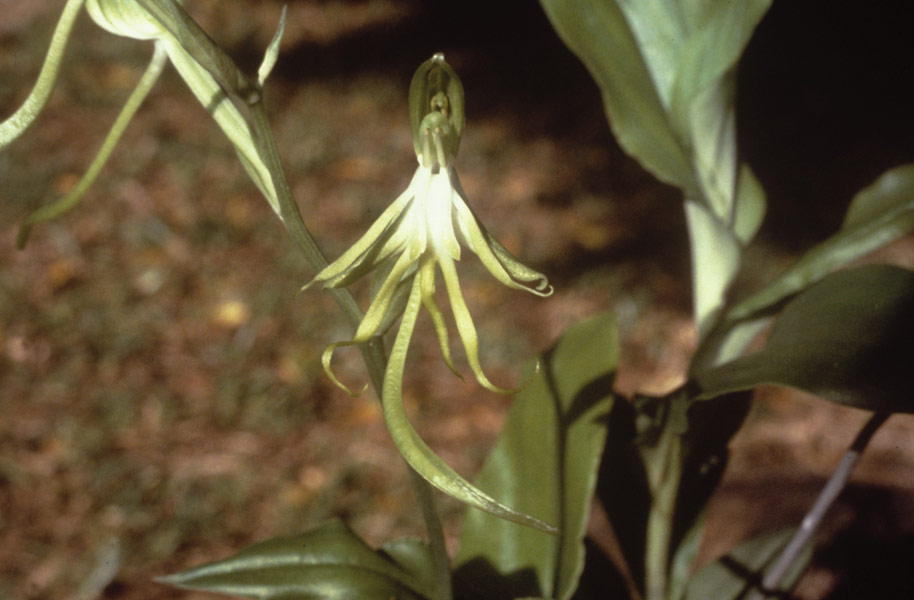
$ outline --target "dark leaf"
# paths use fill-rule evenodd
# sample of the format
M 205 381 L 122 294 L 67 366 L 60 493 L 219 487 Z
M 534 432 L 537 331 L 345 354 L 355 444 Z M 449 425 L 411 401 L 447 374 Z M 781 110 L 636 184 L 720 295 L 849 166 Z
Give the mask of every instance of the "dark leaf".
M 342 521 L 331 521 L 300 536 L 275 538 L 248 547 L 233 557 L 200 566 L 161 578 L 161 582 L 185 588 L 259 599 L 368 599 L 387 600 L 393 597 L 405 600 L 420 600 L 433 597 L 433 583 L 430 579 L 431 557 L 421 542 L 395 542 L 387 548 L 389 553 L 372 551 Z
M 914 413 L 914 272 L 889 265 L 871 265 L 834 273 L 806 290 L 788 303 L 773 327 L 766 347 L 762 350 L 714 368 L 696 373 L 693 377 L 699 398 L 708 399 L 728 392 L 750 389 L 762 384 L 782 385 L 799 389 L 839 403 L 876 411 Z

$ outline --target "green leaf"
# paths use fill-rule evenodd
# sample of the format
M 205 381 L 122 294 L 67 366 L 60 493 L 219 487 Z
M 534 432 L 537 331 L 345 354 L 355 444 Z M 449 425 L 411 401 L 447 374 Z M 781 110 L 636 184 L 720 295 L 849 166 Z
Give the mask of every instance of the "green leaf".
M 696 185 L 690 162 L 670 125 L 666 111 L 648 69 L 643 49 L 638 43 L 623 13 L 615 1 L 593 2 L 582 0 L 540 0 L 545 12 L 562 40 L 582 61 L 600 88 L 609 123 L 620 146 L 660 180 L 687 190 L 695 189 Z
M 735 82 L 735 66 L 756 26 L 769 7 L 770 0 L 714 1 L 678 5 L 687 24 L 687 36 L 679 46 L 670 109 L 670 119 L 680 139 L 685 140 L 698 179 L 701 185 L 703 200 L 717 218 L 732 230 L 734 226 L 738 166 L 735 134 L 736 122 L 734 106 Z M 642 3 L 632 3 L 630 12 Z
M 848 210 L 841 231 L 813 248 L 766 287 L 732 308 L 727 315 L 731 320 L 742 320 L 769 311 L 785 299 L 824 277 L 827 273 L 864 255 L 914 230 L 914 163 L 888 170 L 872 184 L 859 192 L 854 198 Z
M 877 411 L 914 412 L 914 388 L 912 343 L 914 339 L 914 272 L 889 265 L 870 265 L 834 273 L 812 286 L 788 303 L 773 327 L 767 344 L 763 350 L 707 370 L 698 372 L 692 377 L 702 400 L 729 392 L 750 389 L 762 384 L 773 384 L 797 388 L 835 402 Z
M 690 579 L 685 600 L 738 600 L 746 596 L 751 584 L 762 581 L 765 568 L 770 565 L 793 536 L 794 530 L 791 529 L 762 535 L 737 547 L 725 556 L 702 568 Z M 781 590 L 789 590 L 804 572 L 813 554 L 809 547 L 801 556 L 782 585 Z
M 523 595 L 569 598 L 574 591 L 584 563 L 583 539 L 607 428 L 608 413 L 613 403 L 611 387 L 619 350 L 615 321 L 611 315 L 602 315 L 574 325 L 542 359 L 542 372 L 516 397 L 503 430 L 476 483 L 499 500 L 529 514 L 536 514 L 560 526 L 560 535 L 552 536 L 474 511 L 467 515 L 456 560 L 455 586 L 471 598 L 499 598 Z
M 392 552 L 376 552 L 367 547 L 343 522 L 335 520 L 320 526 L 303 535 L 275 538 L 249 547 L 232 557 L 160 578 L 160 582 L 184 588 L 261 599 L 283 598 L 287 600 L 312 598 L 367 599 L 387 600 L 391 598 L 414 600 L 433 597 L 434 588 L 429 578 L 431 558 L 424 546 L 417 542 L 397 542 L 388 547 Z

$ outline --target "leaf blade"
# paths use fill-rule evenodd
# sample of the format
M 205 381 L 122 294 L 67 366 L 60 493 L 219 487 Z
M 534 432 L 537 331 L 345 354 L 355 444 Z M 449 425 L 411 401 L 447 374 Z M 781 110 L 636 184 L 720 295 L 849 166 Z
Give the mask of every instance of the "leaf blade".
M 830 271 L 859 258 L 909 232 L 914 230 L 914 164 L 908 164 L 888 170 L 855 196 L 848 210 L 841 231 L 812 248 L 773 281 L 761 290 L 736 305 L 728 311 L 727 318 L 733 320 L 744 320 L 772 309 L 779 303 L 821 279 Z
M 696 373 L 692 379 L 699 389 L 698 399 L 707 399 L 729 392 L 749 389 L 764 384 L 782 385 L 799 389 L 835 402 L 872 410 L 894 412 L 914 412 L 914 381 L 910 376 L 912 365 L 910 345 L 914 337 L 914 272 L 888 265 L 869 265 L 835 272 L 801 293 L 788 304 L 776 322 L 764 349 L 722 365 Z
M 497 498 L 523 511 L 542 515 L 561 524 L 561 535 L 553 537 L 478 513 L 468 514 L 461 537 L 461 547 L 455 562 L 457 583 L 469 587 L 476 585 L 484 567 L 495 571 L 491 579 L 516 579 L 523 582 L 516 593 L 567 599 L 574 590 L 583 567 L 583 536 L 607 428 L 606 418 L 612 405 L 611 380 L 617 361 L 618 343 L 614 319 L 606 314 L 572 326 L 553 350 L 544 355 L 542 373 L 517 395 L 499 440 L 478 477 L 477 484 Z M 474 589 L 473 595 L 485 597 L 486 590 Z
M 418 577 L 389 556 L 369 549 L 342 521 L 333 520 L 299 536 L 274 538 L 251 546 L 231 557 L 160 578 L 160 582 L 184 588 L 262 599 L 289 598 L 321 598 L 332 594 L 334 598 L 370 598 L 387 599 L 392 593 L 398 597 L 420 600 L 434 597 L 425 577 Z

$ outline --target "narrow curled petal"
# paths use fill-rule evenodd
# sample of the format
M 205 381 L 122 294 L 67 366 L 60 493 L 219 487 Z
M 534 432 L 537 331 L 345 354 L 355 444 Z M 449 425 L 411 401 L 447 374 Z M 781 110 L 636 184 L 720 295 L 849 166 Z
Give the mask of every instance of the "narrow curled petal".
M 26 243 L 32 227 L 37 223 L 56 218 L 76 205 L 96 179 L 116 146 L 127 126 L 159 77 L 167 60 L 166 53 L 160 45 L 156 44 L 154 54 L 146 70 L 116 119 L 98 152 L 86 172 L 71 191 L 56 201 L 33 212 L 22 222 L 17 239 L 17 246 L 21 249 Z
M 364 316 L 352 340 L 330 344 L 324 351 L 322 357 L 322 362 L 325 372 L 333 383 L 352 396 L 362 392 L 355 393 L 332 373 L 331 362 L 333 353 L 337 347 L 366 343 L 374 336 L 378 335 L 391 324 L 399 313 L 395 313 L 391 310 L 398 298 L 402 298 L 404 287 L 403 280 L 414 267 L 415 258 L 405 252 L 399 256 L 389 274 L 381 286 Z
M 480 362 L 478 348 L 478 338 L 475 326 L 463 296 L 454 263 L 446 257 L 440 261 L 440 266 L 451 304 L 455 322 L 465 350 L 467 361 L 477 380 L 482 386 L 494 392 L 505 394 L 511 394 L 517 391 L 496 386 L 490 381 L 483 371 Z
M 449 337 L 445 321 L 435 299 L 435 269 L 436 263 L 432 257 L 423 257 L 418 275 L 420 283 L 422 302 L 432 320 L 443 358 L 449 369 L 456 375 L 462 379 L 462 377 L 454 364 L 451 354 L 449 342 Z
M 325 373 L 332 383 L 352 397 L 359 396 L 367 387 L 367 383 L 357 392 L 353 390 L 336 377 L 332 369 L 331 362 L 333 354 L 338 347 L 343 346 L 352 346 L 361 342 L 354 340 L 331 343 L 327 346 L 322 353 L 322 365 Z
M 380 253 L 371 260 L 371 253 L 379 240 L 385 243 L 399 231 L 400 226 L 399 222 L 404 216 L 404 212 L 412 199 L 412 182 L 407 190 L 388 206 L 378 219 L 374 222 L 362 237 L 338 258 L 318 273 L 302 290 L 306 289 L 317 282 L 325 283 L 325 287 L 338 287 L 349 284 L 356 279 L 354 271 L 363 274 L 380 264 L 389 254 L 383 257 Z M 398 236 L 395 241 L 402 242 L 402 236 Z M 361 268 L 365 264 L 364 273 Z M 391 252 L 397 249 L 392 247 Z
M 23 104 L 17 109 L 15 113 L 0 124 L 0 149 L 12 142 L 28 128 L 46 106 L 57 80 L 62 58 L 74 23 L 84 0 L 68 0 L 64 8 L 55 30 L 43 64 L 35 85 Z
M 538 519 L 519 512 L 499 502 L 461 477 L 428 447 L 410 424 L 403 405 L 402 391 L 403 373 L 408 348 L 421 303 L 421 290 L 417 280 L 413 286 L 404 314 L 402 323 L 393 346 L 384 378 L 382 390 L 382 402 L 385 421 L 397 448 L 412 468 L 430 483 L 445 493 L 459 500 L 496 516 L 550 533 L 558 533 L 555 527 Z
M 522 264 L 486 230 L 467 203 L 456 172 L 451 170 L 450 175 L 455 191 L 454 210 L 457 214 L 458 230 L 464 242 L 477 256 L 490 273 L 503 284 L 514 289 L 524 290 L 542 297 L 547 297 L 553 293 L 553 288 L 548 283 L 546 276 Z

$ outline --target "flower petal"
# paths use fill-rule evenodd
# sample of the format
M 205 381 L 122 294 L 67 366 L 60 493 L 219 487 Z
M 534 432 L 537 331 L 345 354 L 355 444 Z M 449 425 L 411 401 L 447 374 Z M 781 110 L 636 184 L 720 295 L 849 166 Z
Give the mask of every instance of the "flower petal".
M 455 260 L 459 260 L 461 251 L 460 246 L 455 234 L 452 213 L 453 200 L 456 193 L 451 185 L 451 181 L 446 171 L 442 170 L 431 176 L 426 196 L 420 204 L 425 210 L 425 221 L 424 226 L 427 230 L 431 241 L 436 253 L 440 255 L 445 254 Z
M 448 367 L 454 374 L 463 379 L 461 375 L 454 364 L 450 351 L 448 331 L 444 318 L 437 304 L 435 297 L 435 259 L 431 257 L 423 257 L 418 275 L 420 279 L 420 285 L 422 302 L 430 316 L 434 326 L 443 358 Z
M 325 282 L 338 278 L 347 271 L 356 268 L 361 264 L 360 260 L 385 233 L 390 225 L 401 219 L 408 208 L 413 196 L 413 186 L 416 178 L 415 175 L 410 185 L 394 202 L 390 204 L 359 240 L 338 258 L 323 269 L 309 282 L 301 289 L 304 291 L 316 282 Z M 337 283 L 328 287 L 338 287 Z
M 352 340 L 357 342 L 366 341 L 371 337 L 377 334 L 382 323 L 396 291 L 404 276 L 418 257 L 407 249 L 398 258 L 387 278 L 372 301 L 361 322 Z
M 419 311 L 422 292 L 420 281 L 416 280 L 413 285 L 401 326 L 396 337 L 385 373 L 382 390 L 382 402 L 384 418 L 395 444 L 403 457 L 416 472 L 441 491 L 459 500 L 496 516 L 550 533 L 559 533 L 555 527 L 535 518 L 517 511 L 499 502 L 461 477 L 427 446 L 411 425 L 403 405 L 402 388 L 404 367 L 409 344 Z
M 487 231 L 465 200 L 465 195 L 455 170 L 451 169 L 450 174 L 453 187 L 457 194 L 453 201 L 453 205 L 458 225 L 458 230 L 464 242 L 477 256 L 490 273 L 502 283 L 512 288 L 526 291 L 542 297 L 550 296 L 554 290 L 548 283 L 546 276 L 522 264 Z
M 478 347 L 478 338 L 475 326 L 464 299 L 455 267 L 454 262 L 447 257 L 442 257 L 439 264 L 443 275 L 459 335 L 463 343 L 468 364 L 473 372 L 475 377 L 480 384 L 491 391 L 504 394 L 516 393 L 517 389 L 511 389 L 501 388 L 493 384 L 483 372 L 479 358 Z

